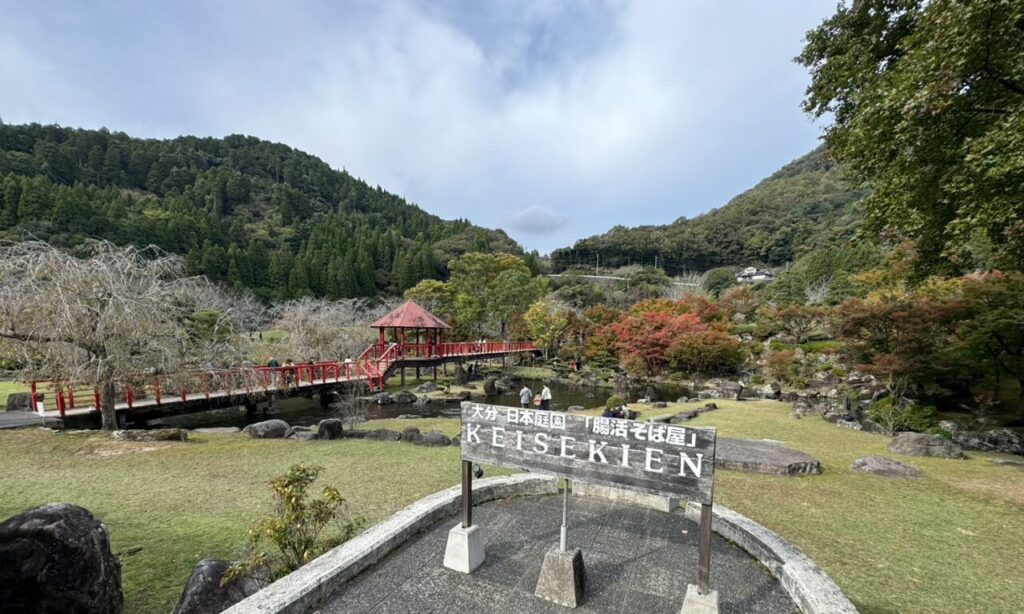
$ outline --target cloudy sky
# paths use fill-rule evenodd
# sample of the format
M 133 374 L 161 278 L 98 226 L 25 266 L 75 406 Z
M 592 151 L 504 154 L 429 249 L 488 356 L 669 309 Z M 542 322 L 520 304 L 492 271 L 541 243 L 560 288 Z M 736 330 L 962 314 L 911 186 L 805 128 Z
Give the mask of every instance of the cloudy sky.
M 248 134 L 300 148 L 446 218 L 463 217 L 481 225 L 504 228 L 525 246 L 546 252 L 617 225 L 660 224 L 715 208 L 785 163 L 814 147 L 820 130 L 798 108 L 808 76 L 790 60 L 800 50 L 802 35 L 834 10 L 836 0 L 669 0 L 658 2 L 487 1 L 244 2 L 179 0 L 175 2 L 37 0 L 4 3 L 0 23 L 0 117 L 7 123 L 39 122 L 91 128 L 105 127 L 143 137 Z

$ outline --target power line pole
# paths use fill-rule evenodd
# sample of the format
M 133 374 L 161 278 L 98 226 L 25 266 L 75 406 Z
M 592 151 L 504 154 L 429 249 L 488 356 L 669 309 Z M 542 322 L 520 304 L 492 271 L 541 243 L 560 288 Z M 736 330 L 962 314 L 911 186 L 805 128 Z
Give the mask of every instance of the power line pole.
M 596 254 L 597 262 L 596 267 L 596 271 L 595 275 L 599 276 L 600 274 L 600 254 L 598 253 Z

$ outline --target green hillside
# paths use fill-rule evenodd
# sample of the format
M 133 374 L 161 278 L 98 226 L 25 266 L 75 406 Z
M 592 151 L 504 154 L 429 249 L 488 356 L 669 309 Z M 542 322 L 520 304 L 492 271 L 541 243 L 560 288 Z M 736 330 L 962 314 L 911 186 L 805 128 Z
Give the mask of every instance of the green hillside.
M 725 205 L 690 220 L 683 218 L 665 226 L 615 227 L 605 234 L 579 240 L 573 247 L 556 250 L 551 257 L 553 270 L 562 271 L 576 264 L 592 264 L 599 253 L 602 267 L 614 267 L 640 263 L 653 265 L 656 258 L 669 275 L 687 271 L 703 271 L 717 266 L 778 265 L 792 261 L 811 250 L 832 245 L 852 236 L 862 216 L 856 203 L 866 192 L 854 189 L 843 179 L 841 170 L 828 157 L 824 148 L 819 148 L 790 163 L 751 189 L 735 197 Z
M 339 298 L 401 292 L 425 278 L 444 278 L 448 260 L 467 251 L 496 251 L 520 254 L 522 249 L 503 232 L 475 227 L 465 220 L 445 221 L 378 187 L 373 187 L 343 171 L 334 170 L 320 159 L 287 146 L 236 134 L 222 139 L 185 137 L 168 140 L 143 140 L 104 130 L 79 130 L 56 126 L 0 124 L 0 239 L 19 240 L 32 237 L 70 248 L 93 236 L 122 244 L 154 244 L 185 257 L 190 272 L 235 286 L 248 288 L 267 300 L 312 295 Z

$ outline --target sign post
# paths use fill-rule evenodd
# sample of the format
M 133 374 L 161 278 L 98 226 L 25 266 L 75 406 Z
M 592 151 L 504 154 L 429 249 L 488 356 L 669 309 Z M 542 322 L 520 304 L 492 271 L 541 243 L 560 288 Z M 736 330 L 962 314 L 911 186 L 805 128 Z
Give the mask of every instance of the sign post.
M 715 460 L 716 429 L 694 427 L 464 402 L 462 408 L 461 455 L 463 460 L 545 473 L 566 479 L 566 497 L 570 479 L 655 494 L 671 495 L 701 504 L 702 510 L 699 538 L 698 586 L 690 585 L 687 590 L 687 601 L 692 593 L 717 604 L 717 593 L 710 591 L 711 514 Z M 558 552 L 566 551 L 567 509 L 564 503 L 561 536 Z M 468 493 L 464 476 L 463 492 Z

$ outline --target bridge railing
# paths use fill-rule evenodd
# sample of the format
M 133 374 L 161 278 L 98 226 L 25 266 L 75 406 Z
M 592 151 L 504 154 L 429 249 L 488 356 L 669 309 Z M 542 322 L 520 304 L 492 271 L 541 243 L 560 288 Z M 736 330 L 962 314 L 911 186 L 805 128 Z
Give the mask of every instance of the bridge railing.
M 382 348 L 377 344 L 370 346 L 354 361 L 318 361 L 273 367 L 255 366 L 226 369 L 205 369 L 170 375 L 160 373 L 138 374 L 115 382 L 115 403 L 126 405 L 129 410 L 141 405 L 149 406 L 215 396 L 246 394 L 317 384 L 355 380 L 366 380 L 374 391 L 383 388 L 384 375 L 392 364 L 402 359 L 433 358 L 533 351 L 537 348 L 530 342 L 447 342 L 438 344 L 419 344 L 393 345 Z M 41 402 L 46 410 L 56 410 L 63 417 L 68 410 L 84 408 L 99 411 L 101 393 L 92 384 L 74 381 L 39 380 L 31 382 L 33 406 Z
M 246 394 L 323 383 L 338 382 L 370 377 L 371 373 L 362 365 L 355 362 L 322 361 L 271 367 L 247 367 L 228 369 L 197 370 L 175 375 L 153 374 L 142 374 L 115 381 L 115 403 L 124 404 L 130 409 L 143 405 L 161 405 L 167 402 L 183 402 L 191 399 L 232 394 Z M 99 389 L 88 383 L 68 381 L 37 381 L 30 382 L 34 402 L 42 402 L 46 410 L 56 410 L 63 417 L 68 410 L 84 408 L 99 411 L 101 393 Z

